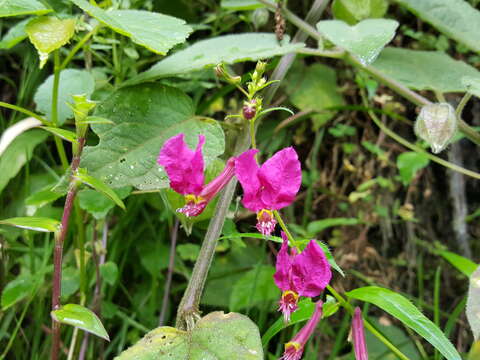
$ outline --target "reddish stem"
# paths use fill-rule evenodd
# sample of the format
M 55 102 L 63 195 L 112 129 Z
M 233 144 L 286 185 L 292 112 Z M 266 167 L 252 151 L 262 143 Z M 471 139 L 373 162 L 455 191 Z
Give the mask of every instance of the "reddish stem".
M 73 175 L 78 168 L 80 161 L 80 156 L 85 142 L 85 138 L 80 138 L 78 141 L 78 147 L 76 153 L 72 159 L 70 181 L 69 189 L 66 198 L 60 228 L 55 237 L 54 258 L 54 270 L 52 296 L 52 310 L 56 310 L 60 308 L 62 268 L 63 245 L 68 229 L 68 225 L 73 206 L 74 201 L 78 188 L 73 177 Z M 60 323 L 59 323 L 52 319 L 52 334 L 53 338 L 52 342 L 51 357 L 52 360 L 58 360 L 60 349 Z

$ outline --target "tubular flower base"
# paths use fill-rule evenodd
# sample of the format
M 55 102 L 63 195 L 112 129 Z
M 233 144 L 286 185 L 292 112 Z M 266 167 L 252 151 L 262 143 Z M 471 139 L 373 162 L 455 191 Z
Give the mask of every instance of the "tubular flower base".
M 323 303 L 322 301 L 318 301 L 316 304 L 314 313 L 307 323 L 290 342 L 286 343 L 284 353 L 280 360 L 300 360 L 303 354 L 304 348 L 306 343 L 313 333 L 320 320 L 321 320 Z
M 355 307 L 354 316 L 352 322 L 352 334 L 355 356 L 356 360 L 368 360 L 368 354 L 367 347 L 365 339 L 365 333 L 361 311 L 359 307 Z
M 283 244 L 277 255 L 276 264 L 276 271 L 274 275 L 274 280 L 276 284 L 283 292 L 282 297 L 279 303 L 279 311 L 282 311 L 286 322 L 290 321 L 290 314 L 296 310 L 299 296 L 314 297 L 319 296 L 329 282 L 332 275 L 329 263 L 320 247 L 315 240 L 311 240 L 305 249 L 299 254 L 292 248 L 289 254 L 288 239 L 282 231 Z
M 164 167 L 169 178 L 171 188 L 178 193 L 184 195 L 185 201 L 185 206 L 176 210 L 188 217 L 197 216 L 201 214 L 211 199 L 213 199 L 231 179 L 234 174 L 235 161 L 233 158 L 228 160 L 224 169 L 217 177 L 208 184 L 204 186 L 204 162 L 202 152 L 202 148 L 206 138 L 202 135 L 199 135 L 199 141 L 195 151 L 190 150 L 184 140 L 184 134 L 179 134 L 166 141 L 161 150 L 157 162 Z
M 239 181 L 243 189 L 244 195 L 241 203 L 249 210 L 257 213 L 257 223 L 256 228 L 264 235 L 270 235 L 274 230 L 277 222 L 274 218 L 273 214 L 273 210 L 278 210 L 289 205 L 294 201 L 301 184 L 301 166 L 296 152 L 292 147 L 288 147 L 279 151 L 269 159 L 261 167 L 257 163 L 255 157 L 258 151 L 257 149 L 251 149 L 238 156 L 235 160 L 235 174 Z

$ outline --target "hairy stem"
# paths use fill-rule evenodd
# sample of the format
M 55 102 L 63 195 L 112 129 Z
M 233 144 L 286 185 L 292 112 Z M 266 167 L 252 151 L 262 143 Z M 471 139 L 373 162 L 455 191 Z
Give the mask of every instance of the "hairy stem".
M 195 322 L 200 316 L 199 306 L 205 283 L 215 252 L 219 236 L 220 236 L 229 206 L 232 200 L 237 181 L 234 177 L 222 192 L 216 206 L 214 215 L 211 220 L 189 282 L 178 309 L 177 313 L 176 328 L 190 330 L 194 327 Z M 250 144 L 249 128 L 246 125 L 243 132 L 237 140 L 235 148 L 235 156 L 247 150 Z
M 55 237 L 54 258 L 54 268 L 52 296 L 52 310 L 56 310 L 60 307 L 62 268 L 63 245 L 68 229 L 69 221 L 78 187 L 72 175 L 71 175 L 69 188 L 66 198 L 60 228 Z M 52 319 L 52 335 L 53 337 L 51 353 L 51 359 L 56 360 L 59 358 L 60 346 L 60 323 L 59 323 Z M 71 169 L 71 174 L 72 174 L 77 170 L 80 162 L 80 156 L 85 142 L 85 138 L 79 138 L 77 150 L 72 160 Z

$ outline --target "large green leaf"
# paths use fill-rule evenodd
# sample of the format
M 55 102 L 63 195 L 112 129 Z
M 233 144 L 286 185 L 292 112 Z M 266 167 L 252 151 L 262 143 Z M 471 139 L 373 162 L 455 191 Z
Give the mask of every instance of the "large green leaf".
M 19 22 L 10 28 L 6 34 L 3 37 L 0 42 L 0 49 L 10 49 L 18 43 L 25 39 L 28 35 L 25 31 L 25 25 L 32 19 L 28 18 Z
M 75 19 L 66 19 L 62 20 L 52 16 L 44 16 L 35 18 L 28 23 L 25 28 L 30 40 L 38 51 L 40 62 L 40 69 L 46 63 L 49 53 L 63 46 L 70 40 L 74 33 L 75 29 Z
M 276 270 L 272 266 L 264 265 L 255 268 L 245 273 L 232 287 L 230 298 L 230 305 L 229 307 L 231 311 L 236 311 L 264 303 L 269 301 L 274 302 L 279 300 L 281 294 L 279 290 L 275 285 L 273 281 L 273 276 Z
M 61 323 L 77 327 L 102 338 L 109 341 L 109 337 L 103 325 L 97 315 L 89 309 L 77 304 L 67 304 L 56 310 L 51 311 L 51 315 L 53 319 Z
M 335 111 L 325 111 L 330 107 L 339 106 L 344 104 L 343 98 L 337 87 L 337 80 L 335 70 L 325 65 L 317 63 L 307 67 L 299 62 L 293 68 L 283 83 L 293 105 L 301 110 L 306 111 L 310 110 L 320 112 L 311 116 L 316 130 L 335 115 Z
M 119 360 L 168 360 L 172 359 L 193 360 L 219 359 L 238 360 L 263 360 L 263 353 L 258 328 L 251 320 L 241 314 L 233 313 L 213 312 L 202 318 L 191 332 L 181 331 L 171 327 L 160 327 L 151 331 L 136 344 L 114 359 Z
M 222 63 L 228 64 L 250 60 L 252 61 L 269 58 L 278 55 L 282 55 L 303 47 L 303 43 L 290 44 L 287 36 L 280 44 L 274 34 L 260 33 L 247 33 L 237 35 L 227 35 L 200 41 L 191 46 L 172 55 L 162 60 L 146 71 L 142 73 L 125 83 L 129 85 L 147 81 L 151 81 L 159 78 L 172 76 L 206 68 Z
M 48 137 L 48 133 L 41 130 L 34 129 L 21 134 L 15 138 L 0 157 L 0 193 L 8 183 L 20 170 L 25 164 L 25 163 L 31 159 L 35 147 L 44 141 Z
M 60 74 L 58 97 L 58 121 L 59 125 L 62 125 L 66 119 L 74 117 L 73 112 L 69 104 L 73 104 L 73 100 L 72 95 L 86 94 L 88 98 L 93 92 L 95 87 L 95 80 L 89 71 L 73 69 L 65 69 Z M 41 86 L 40 85 L 35 94 L 34 99 L 37 111 L 45 114 L 49 120 L 51 118 L 52 100 L 52 93 L 54 76 L 50 75 Z
M 45 7 L 42 3 L 37 0 L 0 0 L 0 17 L 15 16 L 33 14 L 39 15 L 47 13 L 51 11 L 51 10 Z
M 439 328 L 419 311 L 410 301 L 403 296 L 389 289 L 373 286 L 369 286 L 356 289 L 347 293 L 348 297 L 371 303 L 377 306 L 402 322 L 415 331 L 432 345 L 444 356 L 449 360 L 461 360 L 461 357 L 454 347 Z
M 406 7 L 420 18 L 429 23 L 448 36 L 462 43 L 475 51 L 480 52 L 480 38 L 478 35 L 480 32 L 480 11 L 472 7 L 468 1 L 462 0 L 395 0 Z
M 221 7 L 230 10 L 252 10 L 266 6 L 256 1 L 258 0 L 222 0 L 221 3 Z
M 90 15 L 117 32 L 132 39 L 132 41 L 152 51 L 160 54 L 164 54 L 176 44 L 183 43 L 192 31 L 191 27 L 185 24 L 185 21 L 174 17 L 152 12 L 139 10 L 114 10 L 106 11 L 96 6 L 91 5 L 87 0 L 71 0 L 79 7 Z
M 375 68 L 410 88 L 417 90 L 432 90 L 444 93 L 451 92 L 464 92 L 468 90 L 462 82 L 462 77 L 467 76 L 476 77 L 480 77 L 479 71 L 464 62 L 455 60 L 443 52 L 427 51 L 419 51 L 400 48 L 387 47 L 372 65 Z
M 92 129 L 100 138 L 99 144 L 95 146 L 87 146 L 84 151 L 81 165 L 89 170 L 91 174 L 104 182 L 112 188 L 116 188 L 130 185 L 142 190 L 154 190 L 168 187 L 168 179 L 164 171 L 156 162 L 159 151 L 165 140 L 179 133 L 185 133 L 187 144 L 192 148 L 197 145 L 199 133 L 207 136 L 203 151 L 206 166 L 216 157 L 223 153 L 225 144 L 223 131 L 215 121 L 196 118 L 194 114 L 194 107 L 191 99 L 181 91 L 175 88 L 154 84 L 149 84 L 121 89 L 114 93 L 96 108 L 96 115 L 110 119 L 114 124 L 106 124 L 92 125 Z
M 351 26 L 342 21 L 336 20 L 325 20 L 317 23 L 317 29 L 329 40 L 336 45 L 346 50 L 357 57 L 363 65 L 367 65 L 373 62 L 377 57 L 386 44 L 390 42 L 395 35 L 395 32 L 399 24 L 396 20 L 382 19 L 366 19 L 355 25 Z
M 466 307 L 466 312 L 467 318 L 473 333 L 476 341 L 480 339 L 480 267 L 475 271 L 470 278 L 470 282 L 467 302 Z

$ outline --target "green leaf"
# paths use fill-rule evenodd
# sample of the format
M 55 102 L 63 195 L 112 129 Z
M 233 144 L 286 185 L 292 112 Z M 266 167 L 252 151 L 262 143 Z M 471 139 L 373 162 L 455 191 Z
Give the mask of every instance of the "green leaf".
M 348 226 L 361 224 L 360 220 L 356 218 L 343 218 L 328 218 L 320 220 L 314 221 L 308 224 L 307 229 L 308 233 L 315 235 L 330 227 L 339 226 Z
M 401 295 L 389 289 L 373 286 L 369 286 L 356 289 L 346 293 L 348 297 L 371 303 L 379 307 L 415 331 L 432 345 L 444 356 L 449 360 L 461 360 L 461 357 L 454 347 L 439 328 L 419 311 L 410 301 Z
M 61 125 L 68 119 L 74 116 L 69 104 L 73 104 L 73 100 L 72 95 L 84 94 L 89 96 L 93 93 L 95 86 L 95 81 L 90 72 L 83 70 L 69 69 L 65 69 L 60 74 L 58 97 L 58 124 Z M 51 120 L 52 94 L 54 76 L 50 75 L 42 85 L 40 85 L 35 94 L 34 99 L 37 111 L 45 114 Z
M 82 189 L 78 194 L 79 204 L 81 208 L 91 214 L 96 220 L 104 219 L 110 211 L 115 207 L 115 203 L 111 199 L 92 189 Z M 131 191 L 131 187 L 125 187 L 112 190 L 117 194 L 117 196 L 122 200 L 128 196 Z
M 26 15 L 30 14 L 41 15 L 50 12 L 51 10 L 46 8 L 42 3 L 37 0 L 0 0 L 0 17 L 15 16 Z
M 462 83 L 466 88 L 467 91 L 472 94 L 480 98 L 480 77 L 470 77 L 466 76 L 461 78 Z
M 273 281 L 273 276 L 275 272 L 275 268 L 268 265 L 262 265 L 247 272 L 234 284 L 232 290 L 231 289 L 229 308 L 232 311 L 236 311 L 265 303 L 269 301 L 274 302 L 279 300 L 281 294 L 279 289 L 275 285 Z
M 110 120 L 102 117 L 96 116 L 87 116 L 84 120 L 77 122 L 80 124 L 112 124 L 114 123 Z
M 78 144 L 77 137 L 75 133 L 71 131 L 59 128 L 42 126 L 44 127 L 39 127 L 63 139 L 72 143 Z
M 395 0 L 399 3 L 404 6 L 420 18 L 427 22 L 449 37 L 457 41 L 462 43 L 474 51 L 480 52 L 480 39 L 478 35 L 480 32 L 480 11 L 472 7 L 467 1 L 455 0 Z
M 107 283 L 110 285 L 114 285 L 116 281 L 118 278 L 118 269 L 117 265 L 113 262 L 112 261 L 108 261 L 106 262 L 100 266 L 100 272 L 102 277 L 105 281 Z
M 132 41 L 158 54 L 164 54 L 175 45 L 183 43 L 192 31 L 191 27 L 185 24 L 184 20 L 154 12 L 139 10 L 112 10 L 106 11 L 96 6 L 91 5 L 87 0 L 72 0 L 76 5 L 93 17 L 113 30 L 132 39 Z
M 182 260 L 191 261 L 195 261 L 197 258 L 200 251 L 200 246 L 197 244 L 181 244 L 176 247 L 176 250 Z
M 62 20 L 51 16 L 36 17 L 28 23 L 25 28 L 30 40 L 37 50 L 40 58 L 40 68 L 42 68 L 48 59 L 49 53 L 61 47 L 67 43 L 74 34 L 75 28 L 75 19 L 66 19 Z
M 3 311 L 12 306 L 26 297 L 32 293 L 35 284 L 35 280 L 32 276 L 28 275 L 21 275 L 7 284 L 2 291 L 1 300 L 1 306 Z
M 296 62 L 283 83 L 293 105 L 303 111 L 315 111 L 321 113 L 312 115 L 314 126 L 314 130 L 316 130 L 335 115 L 336 111 L 328 111 L 327 108 L 344 105 L 344 101 L 337 85 L 337 79 L 335 70 L 325 65 L 317 63 L 308 67 L 300 62 Z
M 0 193 L 14 176 L 15 177 L 22 168 L 31 158 L 35 147 L 44 141 L 48 137 L 47 133 L 41 130 L 34 129 L 25 132 L 16 137 L 0 157 Z
M 464 62 L 455 60 L 443 52 L 410 50 L 408 49 L 387 47 L 380 55 L 378 59 L 371 65 L 378 70 L 404 85 L 415 90 L 431 90 L 443 93 L 454 92 L 465 92 L 467 89 L 461 80 L 463 76 L 480 77 L 479 71 Z
M 346 50 L 357 57 L 363 65 L 367 65 L 373 62 L 377 57 L 386 44 L 392 40 L 399 24 L 396 20 L 380 19 L 368 19 L 362 21 L 354 26 L 350 26 L 343 21 L 335 20 L 325 20 L 317 23 L 317 29 L 330 41 L 334 44 Z
M 309 298 L 305 298 L 299 301 L 297 310 L 291 314 L 291 318 L 289 323 L 285 323 L 283 316 L 280 316 L 269 328 L 262 337 L 262 345 L 265 347 L 274 336 L 278 333 L 284 329 L 300 322 L 306 321 L 310 319 L 314 313 L 315 307 L 315 303 Z M 322 318 L 326 318 L 332 315 L 339 309 L 339 305 L 333 297 L 327 294 L 327 299 L 323 306 L 323 313 Z
M 439 255 L 440 255 L 461 272 L 469 278 L 477 268 L 478 265 L 469 259 L 449 251 L 443 250 L 445 251 L 439 251 Z
M 59 309 L 51 311 L 51 315 L 53 319 L 63 324 L 71 325 L 93 334 L 108 341 L 110 340 L 106 331 L 100 320 L 94 312 L 78 304 L 66 304 Z
M 188 145 L 193 148 L 197 145 L 199 133 L 205 135 L 206 139 L 203 151 L 206 167 L 218 156 L 223 153 L 225 144 L 223 131 L 217 122 L 210 120 L 203 120 L 194 116 L 194 108 L 192 100 L 180 90 L 156 84 L 147 84 L 138 86 L 121 89 L 114 93 L 102 103 L 98 105 L 95 115 L 108 118 L 113 121 L 114 125 L 92 125 L 92 129 L 100 138 L 98 145 L 85 147 L 81 165 L 87 168 L 91 174 L 114 188 L 126 186 L 133 186 L 142 190 L 156 190 L 169 187 L 169 181 L 164 171 L 156 162 L 159 151 L 165 141 L 178 133 L 184 133 Z
M 61 289 L 61 295 L 62 301 L 67 301 L 69 297 L 75 293 L 79 289 L 80 285 L 80 279 L 79 270 L 75 268 L 71 267 L 67 267 L 62 270 Z
M 52 191 L 51 186 L 47 186 L 47 187 L 31 195 L 25 199 L 25 205 L 34 207 L 39 208 L 44 206 L 56 200 L 64 195 L 64 194 Z
M 332 5 L 332 11 L 335 18 L 342 20 L 351 25 L 355 24 L 359 21 L 369 18 L 381 18 L 386 14 L 388 7 L 388 2 L 385 0 L 335 0 Z
M 115 358 L 117 360 L 159 360 L 182 359 L 189 360 L 222 359 L 263 360 L 263 353 L 258 328 L 250 319 L 243 315 L 235 313 L 214 312 L 207 315 L 197 322 L 195 328 L 190 332 L 181 331 L 171 327 L 159 327 L 146 334 L 144 338 Z
M 472 275 L 471 275 L 467 302 L 466 307 L 466 315 L 475 339 L 475 341 L 478 341 L 480 337 L 480 265 Z
M 125 206 L 123 202 L 112 189 L 100 180 L 90 175 L 83 169 L 80 168 L 75 172 L 74 177 L 83 183 L 91 187 L 102 194 L 109 198 L 125 211 Z
M 130 85 L 162 78 L 186 73 L 214 66 L 220 63 L 224 63 L 228 64 L 247 61 L 247 60 L 254 61 L 288 53 L 293 52 L 300 48 L 304 47 L 304 43 L 289 43 L 289 39 L 287 35 L 280 45 L 274 34 L 264 33 L 244 33 L 246 34 L 226 35 L 222 36 L 200 41 L 185 49 L 177 52 L 162 60 L 146 71 L 124 83 Z
M 1 40 L 0 43 L 0 49 L 9 49 L 25 39 L 28 36 L 25 30 L 26 24 L 32 19 L 28 18 L 19 22 L 10 28 Z
M 221 7 L 230 10 L 254 10 L 258 8 L 264 7 L 264 5 L 260 3 L 256 0 L 222 0 L 221 3 Z
M 424 168 L 428 165 L 430 161 L 426 155 L 422 153 L 418 153 L 413 151 L 411 152 L 404 152 L 399 155 L 396 162 L 397 166 L 399 170 L 400 176 L 404 185 L 408 185 L 412 181 L 416 175 L 418 171 Z
M 59 221 L 50 218 L 38 217 L 17 217 L 15 218 L 11 218 L 3 220 L 0 220 L 0 224 L 8 225 L 30 230 L 33 230 L 43 232 L 55 232 L 59 229 L 60 223 Z

